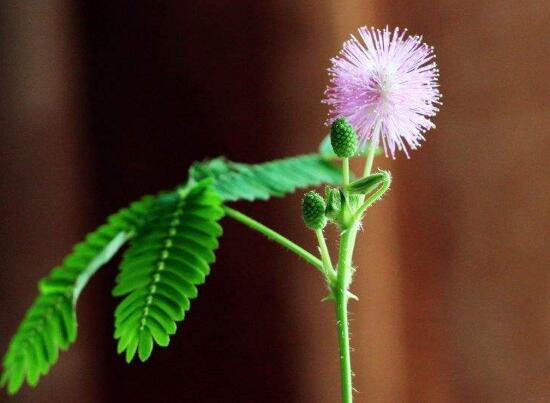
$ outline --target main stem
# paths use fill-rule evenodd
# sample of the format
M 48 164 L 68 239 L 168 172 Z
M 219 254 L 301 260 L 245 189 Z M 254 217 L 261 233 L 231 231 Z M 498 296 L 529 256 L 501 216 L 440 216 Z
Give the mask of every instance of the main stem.
M 342 231 L 340 249 L 338 264 L 338 274 L 334 293 L 336 300 L 336 311 L 341 373 L 341 390 L 343 403 L 351 403 L 353 399 L 352 374 L 351 364 L 350 345 L 348 315 L 347 305 L 349 298 L 348 290 L 350 281 L 352 267 L 351 266 L 353 250 L 354 234 L 354 227 Z
M 333 290 L 336 301 L 336 310 L 341 376 L 341 394 L 343 403 L 353 403 L 353 390 L 350 347 L 348 312 L 349 290 L 353 268 L 352 263 L 353 252 L 360 223 L 356 216 L 356 218 L 350 227 L 343 230 L 340 239 L 340 247 L 337 271 L 337 280 Z M 365 165 L 363 177 L 370 175 L 376 150 L 376 146 L 372 144 L 367 149 Z M 349 172 L 346 168 L 346 160 L 343 163 L 343 170 L 344 178 Z

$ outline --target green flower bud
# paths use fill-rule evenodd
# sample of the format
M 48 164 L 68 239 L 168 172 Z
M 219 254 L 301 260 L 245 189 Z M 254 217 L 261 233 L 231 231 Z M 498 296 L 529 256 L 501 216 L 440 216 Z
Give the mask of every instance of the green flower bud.
M 358 138 L 356 133 L 352 126 L 343 118 L 338 118 L 332 124 L 330 137 L 332 146 L 335 153 L 338 157 L 347 158 L 354 156 L 356 154 L 358 146 Z
M 391 174 L 387 171 L 381 171 L 376 173 L 355 181 L 348 185 L 347 190 L 352 193 L 359 194 L 367 194 L 371 192 L 378 187 L 381 183 L 391 181 Z
M 305 225 L 309 228 L 313 230 L 323 229 L 326 224 L 325 208 L 326 208 L 324 199 L 317 193 L 312 190 L 304 195 L 302 202 L 302 214 Z
M 326 198 L 326 206 L 325 213 L 327 217 L 333 220 L 337 220 L 341 210 L 341 195 L 338 189 L 327 186 L 325 190 Z

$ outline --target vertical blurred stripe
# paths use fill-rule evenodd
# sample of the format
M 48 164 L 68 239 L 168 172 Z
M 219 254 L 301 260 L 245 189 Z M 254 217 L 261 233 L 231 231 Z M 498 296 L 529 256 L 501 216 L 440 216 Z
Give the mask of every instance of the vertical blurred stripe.
M 548 133 L 550 118 L 547 100 L 550 94 L 550 64 L 547 57 L 550 52 L 550 3 L 546 1 L 517 2 L 420 0 L 414 1 L 387 1 L 384 11 L 391 23 L 405 25 L 414 33 L 423 34 L 427 42 L 435 47 L 441 71 L 441 82 L 444 104 L 436 122 L 438 128 L 432 133 L 422 151 L 414 154 L 411 161 L 399 160 L 398 167 L 405 191 L 399 201 L 402 255 L 407 316 L 406 332 L 410 398 L 416 402 L 546 402 L 550 401 L 550 233 L 550 143 Z
M 79 63 L 78 42 L 74 16 L 70 2 L 59 0 L 2 2 L 0 6 L 1 24 L 1 62 L 0 79 L 2 83 L 0 111 L 0 218 L 0 248 L 3 252 L 0 275 L 0 300 L 6 321 L 1 324 L 1 343 L 3 351 L 18 323 L 36 295 L 36 284 L 68 251 L 68 245 L 80 238 L 84 229 L 83 211 L 89 206 L 85 201 L 86 193 L 85 159 L 81 130 L 82 104 L 77 90 Z M 70 354 L 60 354 L 60 365 L 55 366 L 49 375 L 41 380 L 39 390 L 30 390 L 26 386 L 16 398 L 18 402 L 97 401 L 98 377 L 91 375 L 93 356 L 80 339 L 71 349 Z M 2 390 L 0 400 L 5 396 Z

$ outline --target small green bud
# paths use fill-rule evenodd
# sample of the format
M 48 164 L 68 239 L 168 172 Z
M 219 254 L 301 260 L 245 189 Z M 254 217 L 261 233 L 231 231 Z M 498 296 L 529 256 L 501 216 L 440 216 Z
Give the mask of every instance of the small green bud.
M 323 229 L 326 224 L 325 208 L 326 208 L 324 199 L 317 193 L 312 190 L 304 195 L 302 202 L 302 213 L 304 222 L 307 227 L 313 230 Z
M 342 189 L 327 186 L 325 189 L 326 201 L 325 216 L 341 226 L 343 228 L 347 228 L 351 224 L 350 220 L 352 220 L 353 212 L 361 202 L 360 195 L 350 194 L 345 194 Z
M 357 194 L 349 194 L 348 197 L 348 202 L 349 206 L 352 211 L 356 210 L 362 203 L 361 195 Z
M 354 156 L 356 154 L 358 146 L 358 138 L 356 133 L 352 126 L 343 118 L 338 118 L 332 124 L 330 137 L 332 146 L 335 153 L 338 157 L 347 158 Z
M 357 198 L 353 197 L 356 195 L 346 195 L 340 188 L 339 192 L 340 194 L 341 206 L 341 210 L 339 215 L 338 220 L 339 225 L 343 228 L 348 228 L 352 224 L 351 220 L 353 215 L 353 207 L 357 202 Z
M 333 220 L 337 220 L 341 210 L 341 197 L 340 192 L 338 189 L 327 186 L 325 190 L 326 198 L 326 206 L 325 213 L 327 217 Z
M 353 182 L 347 186 L 347 190 L 352 193 L 359 194 L 367 194 L 371 192 L 378 187 L 379 184 L 386 182 L 391 180 L 391 174 L 387 171 L 381 171 L 376 173 L 375 173 L 361 179 L 357 180 Z

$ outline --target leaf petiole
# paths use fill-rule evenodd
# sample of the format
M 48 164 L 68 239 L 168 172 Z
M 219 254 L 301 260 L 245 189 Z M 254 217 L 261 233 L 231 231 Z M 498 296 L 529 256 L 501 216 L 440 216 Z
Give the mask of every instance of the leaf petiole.
M 227 216 L 235 220 L 264 235 L 268 238 L 278 243 L 282 246 L 299 256 L 315 267 L 324 275 L 325 274 L 323 262 L 312 254 L 284 236 L 252 218 L 236 210 L 226 206 L 223 207 Z

